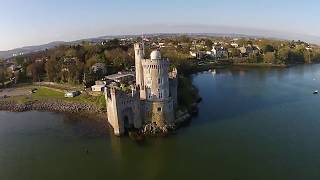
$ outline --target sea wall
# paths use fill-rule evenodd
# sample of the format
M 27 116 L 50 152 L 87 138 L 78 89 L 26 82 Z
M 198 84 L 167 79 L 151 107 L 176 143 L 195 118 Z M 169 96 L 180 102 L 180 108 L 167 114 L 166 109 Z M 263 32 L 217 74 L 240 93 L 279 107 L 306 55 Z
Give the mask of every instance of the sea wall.
M 31 102 L 23 104 L 19 104 L 14 102 L 8 101 L 1 101 L 0 104 L 0 110 L 3 111 L 21 112 L 28 111 L 41 111 L 60 112 L 77 113 L 84 112 L 95 113 L 99 113 L 102 111 L 96 107 L 92 105 L 76 103 L 59 102 L 52 101 L 54 102 Z

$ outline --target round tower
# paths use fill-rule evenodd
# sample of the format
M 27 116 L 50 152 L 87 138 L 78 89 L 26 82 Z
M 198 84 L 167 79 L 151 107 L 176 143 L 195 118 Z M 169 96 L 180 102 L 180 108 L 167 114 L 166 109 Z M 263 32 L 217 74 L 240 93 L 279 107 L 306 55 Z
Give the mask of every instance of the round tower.
M 145 118 L 150 121 L 155 123 L 160 126 L 170 123 L 174 122 L 174 116 L 173 101 L 169 93 L 170 86 L 169 85 L 169 60 L 161 58 L 161 53 L 157 49 L 150 54 L 150 59 L 144 59 L 142 62 L 143 74 L 145 85 L 146 101 L 144 101 Z
M 142 61 L 144 58 L 144 49 L 142 44 L 140 43 L 136 43 L 135 45 L 134 43 L 135 57 L 135 68 L 136 80 L 136 84 L 140 89 L 140 95 L 141 99 L 146 99 L 145 88 L 143 74 Z
M 144 71 L 143 75 L 146 89 L 146 99 L 149 100 L 159 100 L 159 101 L 168 99 L 169 97 L 169 75 L 168 77 L 169 64 L 168 60 L 164 59 L 161 58 L 161 54 L 160 51 L 156 50 L 154 52 L 153 50 L 150 56 L 150 60 L 144 60 L 142 63 Z

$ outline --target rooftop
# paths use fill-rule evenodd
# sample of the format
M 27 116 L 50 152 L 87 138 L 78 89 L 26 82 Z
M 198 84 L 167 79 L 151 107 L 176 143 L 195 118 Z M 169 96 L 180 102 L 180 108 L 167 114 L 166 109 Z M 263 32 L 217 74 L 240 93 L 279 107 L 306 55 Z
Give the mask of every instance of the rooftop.
M 121 78 L 129 76 L 134 76 L 134 73 L 132 72 L 119 72 L 119 73 L 106 76 L 105 78 L 109 80 L 113 80 L 114 81 Z

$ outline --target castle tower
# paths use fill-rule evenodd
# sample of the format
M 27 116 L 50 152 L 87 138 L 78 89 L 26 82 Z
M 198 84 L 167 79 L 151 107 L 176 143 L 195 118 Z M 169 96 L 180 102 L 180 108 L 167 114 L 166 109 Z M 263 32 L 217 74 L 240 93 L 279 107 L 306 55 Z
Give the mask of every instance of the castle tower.
M 142 62 L 143 72 L 143 76 L 145 84 L 145 88 L 146 100 L 144 104 L 145 108 L 145 117 L 146 119 L 156 123 L 157 125 L 161 126 L 168 123 L 173 123 L 174 119 L 173 101 L 169 94 L 170 90 L 169 83 L 169 60 L 161 58 L 161 53 L 157 49 L 150 54 L 150 59 L 144 59 Z
M 135 87 L 136 86 L 131 86 L 131 92 L 126 92 L 122 91 L 120 87 L 113 85 L 111 85 L 105 88 L 105 95 L 107 110 L 108 122 L 113 128 L 115 135 L 119 136 L 123 134 L 128 130 L 135 128 L 138 129 L 142 127 L 142 123 L 140 101 L 140 95 Z
M 156 100 L 161 101 L 165 100 L 169 98 L 169 75 L 168 77 L 169 64 L 168 60 L 164 59 L 161 59 L 161 55 L 160 51 L 156 50 L 151 53 L 150 58 L 152 59 L 148 60 L 143 60 L 142 64 L 144 68 L 144 73 L 143 75 L 146 88 L 146 99 L 151 101 Z
M 135 66 L 136 80 L 136 84 L 140 89 L 140 95 L 141 99 L 146 99 L 145 86 L 144 82 L 143 73 L 142 61 L 144 58 L 144 48 L 142 44 L 140 43 L 136 43 L 135 45 L 134 43 L 135 57 Z

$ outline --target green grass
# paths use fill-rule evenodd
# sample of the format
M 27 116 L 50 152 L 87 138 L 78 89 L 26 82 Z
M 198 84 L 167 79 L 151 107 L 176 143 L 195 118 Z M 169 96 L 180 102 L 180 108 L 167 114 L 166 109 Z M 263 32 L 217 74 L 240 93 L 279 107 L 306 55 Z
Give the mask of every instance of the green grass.
M 25 104 L 31 101 L 31 100 L 30 96 L 17 96 L 13 97 L 10 97 L 1 101 L 6 102 L 13 102 L 17 104 Z
M 35 92 L 37 93 L 32 94 L 32 97 L 35 98 L 64 98 L 64 93 L 59 91 L 53 90 L 49 88 L 37 88 L 39 89 Z
M 68 102 L 89 104 L 96 106 L 101 109 L 105 109 L 106 105 L 105 99 L 104 95 L 98 96 L 91 96 L 84 93 L 79 96 L 72 98 L 65 98 L 64 96 L 64 92 L 63 92 L 59 90 L 55 90 L 51 88 L 43 87 L 39 87 L 36 93 L 32 94 L 32 99 L 35 100 L 60 100 Z
M 53 87 L 35 86 L 28 84 L 24 85 L 26 86 L 19 86 L 20 89 L 24 89 L 29 92 L 32 88 L 37 88 L 37 91 L 34 93 L 29 95 L 21 96 L 10 97 L 0 101 L 7 102 L 13 102 L 19 104 L 25 104 L 29 102 L 40 101 L 58 101 L 83 104 L 93 105 L 102 110 L 106 110 L 106 104 L 104 95 L 96 96 L 92 96 L 86 93 L 84 93 L 79 96 L 72 98 L 66 98 L 64 97 L 65 91 L 60 89 L 54 88 Z

